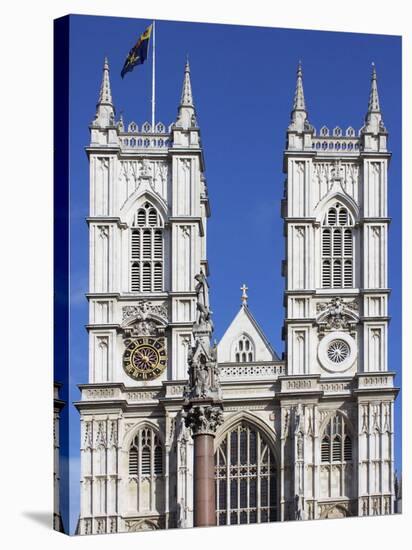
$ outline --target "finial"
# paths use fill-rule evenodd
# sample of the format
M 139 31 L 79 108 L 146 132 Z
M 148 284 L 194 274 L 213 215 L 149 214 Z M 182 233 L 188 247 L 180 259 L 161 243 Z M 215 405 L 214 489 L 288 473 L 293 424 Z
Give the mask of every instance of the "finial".
M 113 106 L 112 102 L 112 98 L 110 85 L 109 70 L 109 65 L 107 55 L 104 59 L 103 74 L 101 86 L 99 96 L 98 104 L 105 104 Z
M 306 110 L 305 103 L 303 87 L 303 78 L 302 63 L 299 59 L 297 71 L 297 78 L 295 94 L 294 99 L 293 110 Z
M 181 98 L 180 104 L 178 110 L 178 115 L 176 123 L 176 127 L 186 129 L 196 127 L 196 118 L 191 85 L 190 72 L 190 66 L 188 56 L 187 57 L 184 72 L 184 77 Z
M 123 109 L 120 113 L 120 115 L 118 125 L 119 130 L 123 132 L 124 130 L 124 124 L 123 113 Z
M 375 112 L 380 112 L 379 95 L 378 96 L 377 80 L 376 67 L 374 62 L 372 62 L 371 86 L 369 100 L 368 109 L 368 113 Z
M 240 289 L 241 291 L 242 289 L 242 294 L 241 298 L 242 306 L 247 306 L 248 295 L 247 294 L 248 287 L 244 283 Z
M 368 107 L 365 119 L 365 124 L 362 128 L 362 133 L 370 133 L 377 134 L 382 132 L 385 133 L 386 131 L 382 117 L 382 113 L 380 108 L 380 104 L 378 91 L 376 67 L 374 61 L 371 64 L 371 80 Z
M 193 99 L 191 86 L 190 73 L 190 66 L 188 57 L 187 55 L 184 73 L 184 79 L 181 98 L 180 106 L 189 106 L 193 107 Z
M 307 114 L 304 95 L 303 84 L 303 77 L 302 62 L 299 60 L 297 68 L 296 85 L 293 103 L 293 108 L 291 114 L 291 122 L 288 128 L 289 131 L 301 132 L 312 129 L 307 119 Z
M 115 111 L 112 98 L 109 73 L 109 64 L 107 56 L 104 57 L 103 72 L 98 101 L 96 108 L 96 115 L 94 121 L 92 122 L 93 126 L 103 128 L 115 125 Z

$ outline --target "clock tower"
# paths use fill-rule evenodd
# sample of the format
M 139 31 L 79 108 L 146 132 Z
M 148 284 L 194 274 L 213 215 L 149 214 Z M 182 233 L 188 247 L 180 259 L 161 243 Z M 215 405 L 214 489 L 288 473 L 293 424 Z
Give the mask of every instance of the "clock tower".
M 89 270 L 89 372 L 88 383 L 81 386 L 81 400 L 76 404 L 81 416 L 81 507 L 79 528 L 80 534 L 103 533 L 174 527 L 191 521 L 191 478 L 186 466 L 192 452 L 192 444 L 181 417 L 183 390 L 187 377 L 187 354 L 190 347 L 196 306 L 195 274 L 208 272 L 206 256 L 206 225 L 209 209 L 200 136 L 192 94 L 189 62 L 185 67 L 182 93 L 176 121 L 168 126 L 159 121 L 153 128 L 147 121 L 140 125 L 117 118 L 111 91 L 108 62 L 105 58 L 101 86 L 95 117 L 90 126 L 91 141 L 86 149 L 90 168 L 90 209 L 88 218 L 90 241 Z

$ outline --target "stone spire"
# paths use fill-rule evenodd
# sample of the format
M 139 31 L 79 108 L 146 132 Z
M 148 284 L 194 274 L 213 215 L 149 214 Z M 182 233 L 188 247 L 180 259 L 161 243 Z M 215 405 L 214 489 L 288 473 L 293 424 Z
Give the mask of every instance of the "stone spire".
M 294 96 L 293 109 L 291 113 L 291 122 L 289 126 L 289 130 L 301 132 L 305 129 L 311 129 L 311 128 L 307 120 L 307 114 L 304 95 L 303 84 L 303 77 L 302 66 L 301 61 L 299 61 L 297 71 L 297 77 L 295 94 Z
M 185 67 L 182 91 L 180 104 L 178 110 L 178 117 L 176 122 L 176 126 L 185 129 L 191 128 L 196 126 L 195 109 L 193 99 L 190 75 L 190 68 L 189 61 L 187 58 Z
M 368 110 L 365 119 L 365 124 L 363 128 L 363 132 L 372 133 L 377 133 L 382 130 L 385 131 L 382 118 L 382 114 L 380 108 L 379 96 L 378 92 L 376 68 L 374 63 L 372 63 L 372 67 L 371 84 L 369 97 Z
M 107 104 L 113 106 L 112 102 L 112 98 L 110 85 L 109 70 L 108 58 L 105 56 L 103 70 L 103 74 L 99 97 L 98 105 Z
M 103 73 L 98 102 L 96 108 L 96 117 L 92 125 L 102 127 L 110 126 L 114 125 L 114 117 L 115 111 L 112 99 L 109 72 L 109 65 L 107 57 L 104 58 Z
M 300 60 L 298 64 L 297 74 L 297 78 L 295 94 L 294 99 L 293 110 L 306 110 L 303 86 L 303 78 L 302 65 Z

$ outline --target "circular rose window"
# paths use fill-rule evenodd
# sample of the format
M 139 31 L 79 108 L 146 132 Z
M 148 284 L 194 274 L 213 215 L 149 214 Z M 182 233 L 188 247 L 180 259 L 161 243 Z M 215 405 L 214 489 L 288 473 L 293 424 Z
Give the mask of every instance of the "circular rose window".
M 327 350 L 327 355 L 330 361 L 334 363 L 339 364 L 343 362 L 348 356 L 350 352 L 349 346 L 345 341 L 341 340 L 333 340 L 330 344 Z
M 335 331 L 328 334 L 320 341 L 318 349 L 318 356 L 321 366 L 326 370 L 332 373 L 343 372 L 350 368 L 356 360 L 357 354 L 357 348 L 355 340 L 348 334 L 342 331 Z

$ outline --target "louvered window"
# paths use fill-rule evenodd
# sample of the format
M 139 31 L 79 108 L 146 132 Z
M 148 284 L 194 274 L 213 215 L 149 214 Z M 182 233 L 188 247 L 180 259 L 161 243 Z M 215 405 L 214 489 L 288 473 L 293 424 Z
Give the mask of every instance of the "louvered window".
M 351 461 L 352 459 L 352 443 L 351 438 L 347 435 L 346 434 L 344 441 L 344 460 L 347 461 Z
M 138 476 L 141 478 L 159 476 L 163 476 L 163 449 L 158 434 L 151 428 L 142 428 L 136 435 L 133 440 L 129 450 L 129 476 Z
M 140 281 L 140 271 L 141 271 L 139 262 L 133 262 L 131 266 L 131 290 L 134 291 L 140 291 L 141 286 Z
M 338 202 L 326 212 L 322 228 L 322 288 L 352 288 L 354 285 L 354 277 L 353 273 L 354 269 L 353 254 L 354 247 L 353 242 L 354 237 L 353 232 L 353 220 L 347 209 Z
M 330 462 L 330 439 L 327 435 L 322 439 L 321 450 L 321 458 L 322 462 Z
M 344 419 L 341 415 L 336 415 L 330 419 L 326 427 L 321 443 L 321 461 L 324 463 L 340 463 L 352 461 L 352 441 L 350 436 L 348 435 L 346 423 Z
M 335 435 L 333 439 L 332 446 L 332 459 L 334 462 L 338 462 L 342 460 L 342 449 L 341 438 L 339 435 Z
M 161 217 L 157 210 L 147 201 L 136 213 L 131 231 L 130 260 L 131 260 L 130 275 L 130 287 L 132 292 L 162 292 L 164 289 L 164 235 L 163 222 Z
M 139 457 L 138 450 L 135 448 L 131 448 L 129 454 L 129 475 L 137 475 L 138 473 L 138 455 Z
M 226 433 L 215 454 L 216 505 L 217 525 L 234 524 L 246 524 L 276 521 L 278 504 L 277 483 L 277 470 L 274 456 L 266 438 L 259 430 L 246 422 L 241 422 Z
M 163 471 L 163 452 L 161 447 L 157 446 L 155 449 L 154 456 L 154 473 L 157 475 L 162 475 Z

